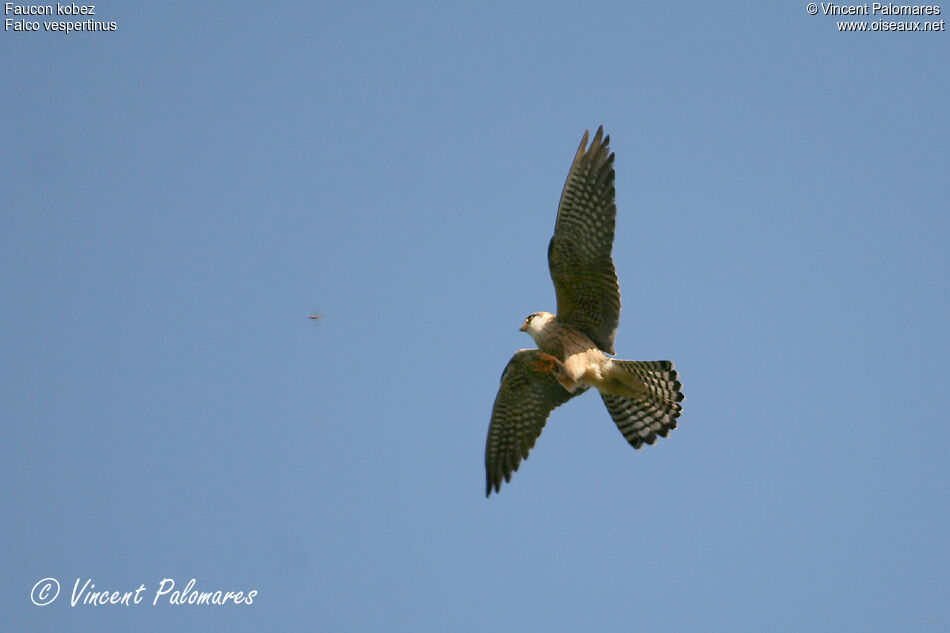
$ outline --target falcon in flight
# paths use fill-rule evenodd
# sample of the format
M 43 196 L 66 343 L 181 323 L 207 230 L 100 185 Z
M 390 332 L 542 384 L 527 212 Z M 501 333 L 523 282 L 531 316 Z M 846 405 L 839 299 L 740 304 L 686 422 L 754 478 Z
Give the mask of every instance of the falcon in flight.
M 535 443 L 553 409 L 595 386 L 620 432 L 634 448 L 655 443 L 657 436 L 665 437 L 675 426 L 682 409 L 681 384 L 671 361 L 631 361 L 611 358 L 621 309 L 618 281 L 611 255 L 615 226 L 614 154 L 609 151 L 609 138 L 600 126 L 590 144 L 585 130 L 562 191 L 553 236 L 548 247 L 548 263 L 556 294 L 557 314 L 538 312 L 528 315 L 520 329 L 532 337 L 539 348 L 517 350 L 504 370 L 493 408 L 486 446 L 487 496 L 512 476 Z

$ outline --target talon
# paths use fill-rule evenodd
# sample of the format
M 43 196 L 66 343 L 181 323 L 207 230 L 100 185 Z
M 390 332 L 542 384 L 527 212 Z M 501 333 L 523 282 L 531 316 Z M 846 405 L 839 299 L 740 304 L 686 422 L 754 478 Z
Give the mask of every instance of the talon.
M 540 360 L 536 360 L 532 362 L 531 366 L 534 371 L 541 373 L 548 373 L 553 371 L 554 366 L 548 361 Z
M 555 372 L 555 370 L 560 363 L 559 359 L 551 355 L 541 352 L 536 355 L 536 360 L 532 362 L 532 368 L 536 371 L 543 373 Z

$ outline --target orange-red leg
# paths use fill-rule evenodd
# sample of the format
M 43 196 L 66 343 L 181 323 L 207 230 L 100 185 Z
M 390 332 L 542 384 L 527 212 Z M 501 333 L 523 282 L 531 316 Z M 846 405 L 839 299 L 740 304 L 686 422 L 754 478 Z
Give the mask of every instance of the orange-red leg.
M 536 355 L 536 359 L 532 363 L 532 368 L 536 371 L 543 373 L 555 372 L 556 369 L 560 363 L 559 359 L 551 355 L 541 352 Z

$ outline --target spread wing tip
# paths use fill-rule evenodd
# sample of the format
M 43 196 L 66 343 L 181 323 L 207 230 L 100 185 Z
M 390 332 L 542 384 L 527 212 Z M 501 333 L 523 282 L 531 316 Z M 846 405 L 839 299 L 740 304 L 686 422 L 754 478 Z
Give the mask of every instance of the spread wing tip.
M 603 125 L 599 125 L 592 140 L 590 138 L 589 133 L 590 135 L 589 129 L 585 129 L 576 156 L 593 151 L 601 147 L 606 147 L 609 145 L 610 137 L 609 135 L 604 135 Z M 590 146 L 588 149 L 588 141 L 590 140 Z

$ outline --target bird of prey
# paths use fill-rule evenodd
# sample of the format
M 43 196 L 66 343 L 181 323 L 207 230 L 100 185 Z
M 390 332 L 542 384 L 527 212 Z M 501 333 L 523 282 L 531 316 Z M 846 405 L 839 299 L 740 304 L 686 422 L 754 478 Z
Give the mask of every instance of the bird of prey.
M 665 437 L 676 425 L 683 397 L 678 376 L 671 361 L 633 361 L 611 358 L 621 309 L 618 281 L 611 255 L 615 228 L 614 156 L 601 126 L 588 147 L 589 131 L 585 131 L 562 190 L 553 236 L 548 247 L 548 263 L 556 294 L 557 314 L 538 312 L 528 315 L 520 329 L 532 337 L 539 348 L 518 350 L 506 366 L 493 407 L 486 449 L 487 496 L 498 491 L 532 449 L 552 410 L 591 387 L 597 388 L 611 417 L 627 441 L 635 448 L 655 443 L 657 436 Z

